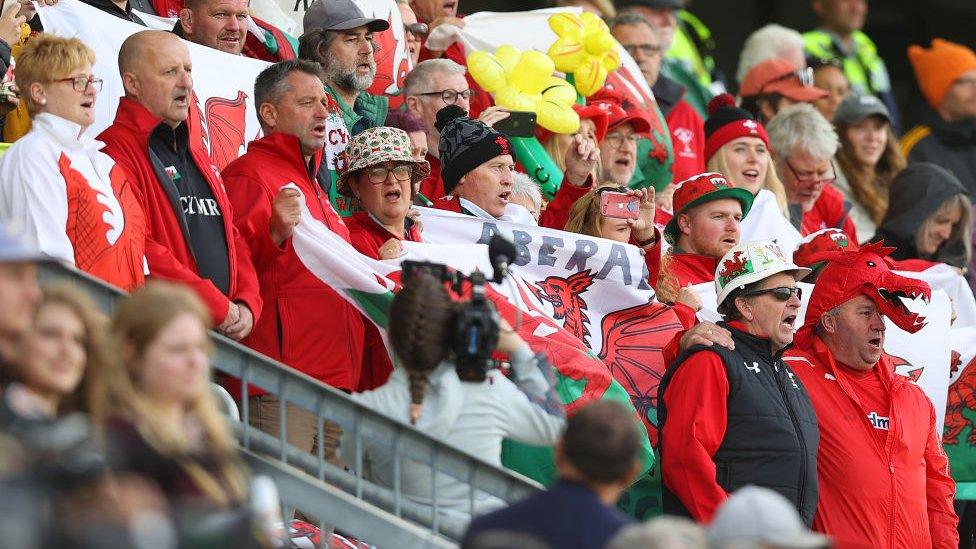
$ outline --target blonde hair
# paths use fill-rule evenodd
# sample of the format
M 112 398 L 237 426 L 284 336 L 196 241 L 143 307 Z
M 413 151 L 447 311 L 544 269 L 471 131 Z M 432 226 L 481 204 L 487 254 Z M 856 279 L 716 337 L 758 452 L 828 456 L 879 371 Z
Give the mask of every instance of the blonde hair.
M 769 158 L 765 177 L 762 184 L 762 188 L 768 190 L 775 196 L 777 204 L 781 213 L 789 220 L 788 202 L 785 188 L 778 176 L 770 154 L 766 151 Z M 729 177 L 730 170 L 724 154 L 725 149 L 730 146 L 732 142 L 729 142 L 720 147 L 712 157 L 708 159 L 706 171 L 721 173 Z
M 163 455 L 177 462 L 203 494 L 216 506 L 226 507 L 243 502 L 246 494 L 246 478 L 244 469 L 237 455 L 235 443 L 210 390 L 201 391 L 186 407 L 186 414 L 197 422 L 202 430 L 206 450 L 214 456 L 217 472 L 213 474 L 188 456 L 192 451 L 192 443 L 183 430 L 161 422 L 155 405 L 137 381 L 142 375 L 141 369 L 146 350 L 175 319 L 188 314 L 199 320 L 202 329 L 206 329 L 210 320 L 208 312 L 198 297 L 186 288 L 170 283 L 155 281 L 134 292 L 119 304 L 112 319 L 111 328 L 116 357 L 103 372 L 99 383 L 104 391 L 103 408 L 92 414 L 100 423 L 113 416 L 129 420 L 149 445 Z
M 30 86 L 35 83 L 50 84 L 57 79 L 66 77 L 74 71 L 88 65 L 95 65 L 95 55 L 93 50 L 77 38 L 62 38 L 46 33 L 42 33 L 28 40 L 17 57 L 14 72 L 15 82 L 20 91 L 20 97 L 25 102 L 28 112 L 32 117 L 39 112 L 39 106 L 35 102 L 30 92 Z

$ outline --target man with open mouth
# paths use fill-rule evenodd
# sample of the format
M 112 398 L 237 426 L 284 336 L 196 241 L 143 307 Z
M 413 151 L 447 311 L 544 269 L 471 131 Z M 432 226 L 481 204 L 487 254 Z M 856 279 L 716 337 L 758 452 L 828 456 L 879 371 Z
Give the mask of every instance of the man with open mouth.
M 660 278 L 656 286 L 664 299 L 677 295 L 681 288 L 712 281 L 718 261 L 733 247 L 739 244 L 740 234 L 739 225 L 752 206 L 753 196 L 748 190 L 736 187 L 720 173 L 704 173 L 680 183 L 674 193 L 674 215 L 665 227 L 664 236 L 672 247 L 662 261 Z
M 858 249 L 847 248 L 811 256 L 814 261 L 826 261 L 811 295 L 803 326 L 799 329 L 786 360 L 808 391 L 819 420 L 820 442 L 817 464 L 820 492 L 814 529 L 831 535 L 840 547 L 959 547 L 958 520 L 953 508 L 954 482 L 948 474 L 948 461 L 941 445 L 934 407 L 921 388 L 905 377 L 895 374 L 889 356 L 884 353 L 885 317 L 910 334 L 922 329 L 925 319 L 908 310 L 900 300 L 931 296 L 927 283 L 897 275 L 889 270 L 886 256 L 891 249 L 874 242 Z
M 151 276 L 187 284 L 207 305 L 216 330 L 238 341 L 247 336 L 260 314 L 262 305 L 257 279 L 247 245 L 233 224 L 232 210 L 217 168 L 200 137 L 198 116 L 189 117 L 194 102 L 191 58 L 186 44 L 171 32 L 146 30 L 133 34 L 121 45 L 118 63 L 125 94 L 120 100 L 115 121 L 97 137 L 106 144 L 104 151 L 126 172 L 146 215 L 147 235 L 145 254 Z
M 731 248 L 718 263 L 714 276 L 719 311 L 725 318 L 714 330 L 728 330 L 735 348 L 718 345 L 690 347 L 671 363 L 659 386 L 658 411 L 664 513 L 689 516 L 699 522 L 709 522 L 730 493 L 749 484 L 770 488 L 789 500 L 809 527 L 818 501 L 817 465 L 818 421 L 806 390 L 782 358 L 793 341 L 793 327 L 801 302 L 801 290 L 796 283 L 810 271 L 788 261 L 781 250 L 771 241 L 755 241 Z
M 391 24 L 386 20 L 366 17 L 360 8 L 350 0 L 316 0 L 306 10 L 303 20 L 305 33 L 299 39 L 299 57 L 319 63 L 323 69 L 323 79 L 326 91 L 339 103 L 345 124 L 352 136 L 368 128 L 384 125 L 389 108 L 388 97 L 381 95 L 372 95 L 366 91 L 372 86 L 377 70 L 374 54 L 378 48 L 372 34 L 388 30 Z

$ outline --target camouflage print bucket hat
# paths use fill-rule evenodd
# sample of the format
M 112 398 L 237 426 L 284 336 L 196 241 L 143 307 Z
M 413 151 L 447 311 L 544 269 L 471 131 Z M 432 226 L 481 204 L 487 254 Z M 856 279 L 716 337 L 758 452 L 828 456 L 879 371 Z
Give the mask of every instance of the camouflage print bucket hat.
M 352 197 L 348 184 L 348 179 L 360 170 L 388 162 L 407 162 L 413 165 L 412 183 L 416 183 L 427 177 L 430 172 L 430 164 L 425 160 L 417 160 L 411 156 L 411 144 L 406 132 L 398 128 L 381 126 L 367 129 L 351 138 L 344 153 L 346 157 L 346 170 L 339 176 L 337 184 L 339 192 Z

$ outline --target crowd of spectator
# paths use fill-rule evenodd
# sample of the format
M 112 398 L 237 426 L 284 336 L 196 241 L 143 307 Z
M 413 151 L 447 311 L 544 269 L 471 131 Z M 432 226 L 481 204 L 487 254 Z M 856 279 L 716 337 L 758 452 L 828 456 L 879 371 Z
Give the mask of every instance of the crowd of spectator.
M 252 426 L 275 436 L 286 425 L 288 444 L 401 491 L 414 502 L 469 526 L 464 547 L 949 547 L 976 545 L 976 506 L 957 501 L 932 402 L 919 387 L 896 373 L 884 348 L 886 318 L 910 334 L 920 329 L 897 296 L 929 295 L 927 284 L 894 273 L 947 265 L 975 289 L 971 197 L 976 190 L 976 52 L 940 38 L 906 51 L 923 98 L 921 124 L 904 132 L 884 60 L 864 29 L 866 0 L 811 0 L 819 27 L 803 34 L 774 23 L 758 29 L 743 43 L 734 80 L 717 70 L 708 28 L 678 0 L 559 0 L 604 17 L 610 34 L 635 63 L 649 100 L 637 100 L 611 83 L 571 107 L 581 121 L 572 135 L 536 129 L 538 141 L 562 177 L 551 197 L 523 167 L 514 139 L 498 124 L 510 116 L 468 74 L 459 8 L 476 12 L 476 1 L 396 0 L 410 67 L 395 98 L 374 92 L 380 36 L 392 22 L 365 14 L 354 0 L 317 0 L 308 5 L 297 40 L 253 14 L 247 0 L 82 0 L 96 9 L 145 27 L 147 16 L 174 17 L 172 30 L 139 30 L 123 40 L 117 65 L 123 91 L 115 117 L 91 136 L 104 83 L 92 45 L 43 31 L 33 2 L 17 0 L 0 15 L 0 61 L 9 69 L 0 90 L 6 148 L 0 159 L 0 462 L 0 539 L 20 539 L 14 546 L 271 546 L 278 543 L 250 506 L 251 479 L 212 392 L 212 379 L 241 396 L 238 380 L 212 376 L 209 329 L 349 395 L 354 400 L 500 467 L 503 439 L 554 449 L 555 485 L 510 507 L 422 464 L 397 464 L 384 445 L 355 447 L 341 427 L 253 386 L 244 402 Z M 627 407 L 605 400 L 566 411 L 549 357 L 536 351 L 503 319 L 488 328 L 487 346 L 506 366 L 471 375 L 457 352 L 458 296 L 440 280 L 422 274 L 401 283 L 384 334 L 340 291 L 312 272 L 293 244 L 296 227 L 311 218 L 371 259 L 395 261 L 425 237 L 418 207 L 602 238 L 639 247 L 654 295 L 681 320 L 663 353 L 667 366 L 655 396 L 661 511 L 671 516 L 639 524 L 615 506 L 641 472 L 642 431 Z M 269 62 L 250 89 L 261 133 L 221 170 L 202 142 L 189 43 Z M 80 290 L 69 285 L 36 283 L 39 263 L 62 262 L 129 293 L 107 319 Z M 698 320 L 703 301 L 694 285 L 713 285 L 720 323 Z M 634 205 L 634 217 L 617 218 L 602 207 L 609 192 Z M 326 151 L 333 133 L 346 148 L 335 160 Z M 803 282 L 815 283 L 800 320 Z

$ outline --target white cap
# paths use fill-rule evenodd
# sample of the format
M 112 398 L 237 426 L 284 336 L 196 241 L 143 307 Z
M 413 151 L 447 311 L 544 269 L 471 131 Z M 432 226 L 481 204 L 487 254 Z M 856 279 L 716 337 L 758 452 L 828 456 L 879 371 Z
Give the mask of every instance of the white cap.
M 726 502 L 719 508 L 709 529 L 709 539 L 711 544 L 718 547 L 740 544 L 746 542 L 781 548 L 817 548 L 830 546 L 830 537 L 813 532 L 804 526 L 795 508 L 784 496 L 770 489 L 752 485 L 748 485 L 734 492 Z
M 715 282 L 717 298 L 717 304 L 721 305 L 727 296 L 734 290 L 759 281 L 781 272 L 788 272 L 793 275 L 796 280 L 800 280 L 812 271 L 807 268 L 799 267 L 790 261 L 775 243 L 771 241 L 751 241 L 733 247 L 718 262 L 715 273 Z

